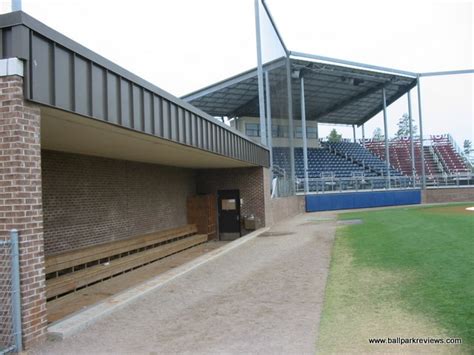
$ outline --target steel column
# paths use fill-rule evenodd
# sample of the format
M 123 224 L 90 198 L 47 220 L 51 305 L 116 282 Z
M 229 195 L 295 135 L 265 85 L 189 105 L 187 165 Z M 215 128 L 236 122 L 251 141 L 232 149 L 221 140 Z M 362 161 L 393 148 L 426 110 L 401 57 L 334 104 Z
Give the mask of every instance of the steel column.
M 289 134 L 290 156 L 291 176 L 291 180 L 293 185 L 292 192 L 294 189 L 294 184 L 296 180 L 295 168 L 294 145 L 294 140 L 293 117 L 293 105 L 292 98 L 291 65 L 290 60 L 287 56 L 286 62 L 287 76 L 287 84 L 288 104 L 288 108 Z
M 259 4 L 260 0 L 255 0 L 255 11 L 256 33 L 257 55 L 257 62 L 258 66 L 257 70 L 258 80 L 259 111 L 260 119 L 260 135 L 262 145 L 267 145 L 266 139 L 265 118 L 264 90 L 263 68 L 262 63 L 261 37 L 260 29 Z
M 362 144 L 365 148 L 365 128 L 363 123 L 361 127 L 362 131 Z
M 386 98 L 386 93 L 385 88 L 382 88 L 383 111 L 384 126 L 385 146 L 385 152 L 386 166 L 387 172 L 388 188 L 392 187 L 391 186 L 390 175 L 390 164 L 389 145 L 388 136 L 387 119 Z
M 304 171 L 304 188 L 305 194 L 309 192 L 308 166 L 307 145 L 306 122 L 305 101 L 304 78 L 302 74 L 300 78 L 301 96 L 301 119 L 302 129 L 303 149 Z
M 419 132 L 420 139 L 421 157 L 422 179 L 422 189 L 426 188 L 425 162 L 424 156 L 423 141 L 423 133 L 422 114 L 421 93 L 420 77 L 418 74 L 417 81 L 417 89 L 418 99 L 419 121 L 419 128 L 420 134 Z
M 270 89 L 269 74 L 268 70 L 265 74 L 265 83 L 266 105 L 266 116 L 267 122 L 268 131 L 267 129 L 268 135 L 267 141 L 270 154 L 270 184 L 273 180 L 273 162 L 272 139 L 272 129 L 271 106 L 271 98 Z
M 11 243 L 11 251 L 12 285 L 12 310 L 13 328 L 16 351 L 18 353 L 22 352 L 23 349 L 22 340 L 21 307 L 20 273 L 19 252 L 19 244 L 18 231 L 14 229 L 10 231 Z
M 22 4 L 21 0 L 12 0 L 12 11 L 21 11 L 22 9 Z
M 356 130 L 355 125 L 352 125 L 353 131 L 353 142 L 356 143 Z
M 409 125 L 410 139 L 410 149 L 411 155 L 412 167 L 413 185 L 415 185 L 416 166 L 415 161 L 414 143 L 413 138 L 413 129 L 412 116 L 411 95 L 410 91 L 407 92 L 408 106 Z

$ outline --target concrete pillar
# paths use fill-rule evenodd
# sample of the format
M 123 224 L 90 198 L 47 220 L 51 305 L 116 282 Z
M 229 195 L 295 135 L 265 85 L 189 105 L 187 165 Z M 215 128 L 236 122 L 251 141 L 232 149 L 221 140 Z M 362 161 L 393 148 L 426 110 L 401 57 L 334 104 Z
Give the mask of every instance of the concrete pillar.
M 42 202 L 41 166 L 40 127 L 40 109 L 24 101 L 22 69 L 12 75 L 8 72 L 12 65 L 0 66 L 4 70 L 0 70 L 0 148 L 2 152 L 0 156 L 0 235 L 5 238 L 11 229 L 17 229 L 19 233 L 21 300 L 22 315 L 23 341 L 24 348 L 28 348 L 33 343 L 45 337 L 47 324 L 45 282 Z M 23 64 L 15 58 L 8 61 L 17 61 L 18 69 Z

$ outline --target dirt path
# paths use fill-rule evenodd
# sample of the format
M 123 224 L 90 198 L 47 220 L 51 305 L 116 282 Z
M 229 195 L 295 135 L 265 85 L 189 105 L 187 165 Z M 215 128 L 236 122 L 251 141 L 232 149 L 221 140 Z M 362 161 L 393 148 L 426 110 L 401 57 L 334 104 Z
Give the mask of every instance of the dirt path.
M 175 353 L 314 353 L 318 328 L 330 258 L 335 232 L 335 214 L 327 213 L 301 215 L 279 224 L 263 235 L 175 280 L 101 320 L 71 338 L 57 342 L 49 341 L 31 352 L 37 354 L 68 354 L 117 353 L 152 354 Z

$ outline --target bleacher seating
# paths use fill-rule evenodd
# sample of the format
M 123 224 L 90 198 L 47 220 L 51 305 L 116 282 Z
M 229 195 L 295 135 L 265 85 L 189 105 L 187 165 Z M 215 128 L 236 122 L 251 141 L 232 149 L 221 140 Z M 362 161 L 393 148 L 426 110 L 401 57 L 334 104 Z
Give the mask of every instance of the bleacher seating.
M 339 142 L 321 142 L 321 148 L 308 148 L 308 178 L 323 180 L 310 182 L 310 184 L 330 185 L 330 179 L 338 180 L 339 188 L 344 189 L 346 183 L 348 188 L 354 187 L 357 182 L 368 184 L 373 188 L 384 188 L 386 183 L 387 169 L 385 160 L 385 148 L 384 141 L 367 139 L 360 144 L 347 141 Z M 440 179 L 444 179 L 449 175 L 471 171 L 456 149 L 454 141 L 448 134 L 441 136 L 431 136 L 430 140 L 425 140 L 423 146 L 416 139 L 414 143 L 415 165 L 415 175 L 422 176 L 421 152 L 423 148 L 424 156 L 426 181 L 428 185 L 438 183 Z M 389 146 L 390 162 L 390 176 L 397 178 L 393 180 L 398 184 L 409 186 L 413 184 L 410 140 L 406 138 L 390 140 Z M 273 164 L 289 176 L 291 169 L 290 149 L 286 147 L 273 147 Z M 300 146 L 294 149 L 295 167 L 295 172 L 297 179 L 304 179 L 304 171 L 303 150 Z
M 308 148 L 308 174 L 309 178 L 317 178 L 321 177 L 321 173 L 328 172 L 334 172 L 334 177 L 352 177 L 352 172 L 359 171 L 365 171 L 364 167 L 361 166 L 331 152 L 326 148 Z M 273 164 L 285 170 L 288 174 L 290 171 L 290 157 L 289 148 L 275 147 L 277 148 L 273 148 Z M 295 173 L 298 178 L 304 178 L 304 173 L 303 148 L 295 148 Z
M 309 178 L 320 178 L 324 172 L 333 172 L 335 178 L 341 178 L 352 177 L 356 172 L 359 175 L 368 177 L 385 176 L 386 172 L 385 163 L 357 144 L 351 143 L 347 143 L 355 146 L 346 146 L 358 151 L 358 154 L 351 155 L 342 153 L 342 149 L 336 151 L 331 145 L 325 145 L 321 148 L 308 148 L 308 174 Z M 290 171 L 290 153 L 289 148 L 279 147 L 273 148 L 273 163 L 279 168 L 284 169 L 289 175 Z M 295 148 L 295 172 L 297 178 L 304 178 L 303 148 Z M 392 176 L 399 176 L 401 175 L 397 170 L 391 169 Z M 366 159 L 359 159 L 363 156 Z M 353 156 L 357 155 L 358 159 Z
M 386 163 L 360 144 L 351 142 L 342 142 L 332 143 L 328 142 L 324 144 L 332 151 L 341 156 L 351 160 L 362 166 L 369 171 L 365 176 L 374 176 L 381 175 L 386 176 L 387 172 Z M 402 174 L 392 166 L 390 169 L 390 176 L 401 176 Z M 372 171 L 372 174 L 368 173 Z
M 437 154 L 443 166 L 448 173 L 453 174 L 460 172 L 468 172 L 469 170 L 465 163 L 455 149 L 451 143 L 447 135 L 431 135 L 431 140 L 432 146 L 435 154 Z
M 308 174 L 310 178 L 320 177 L 321 173 L 326 172 L 334 172 L 334 177 L 350 177 L 354 171 L 364 171 L 364 168 L 335 154 L 324 148 L 308 148 Z M 295 168 L 297 177 L 302 178 L 304 177 L 303 148 L 295 148 Z
M 425 163 L 425 174 L 429 177 L 445 174 L 454 174 L 460 172 L 468 172 L 469 169 L 454 147 L 448 135 L 431 136 L 429 142 L 424 142 L 423 147 Z M 410 142 L 408 138 L 390 140 L 389 148 L 390 160 L 391 165 L 400 171 L 405 175 L 411 175 L 412 171 L 410 147 Z M 381 159 L 385 159 L 385 150 L 383 141 L 366 140 L 364 143 L 369 150 Z M 421 146 L 419 141 L 415 141 L 414 147 L 415 159 L 415 168 L 417 176 L 422 174 L 421 155 Z

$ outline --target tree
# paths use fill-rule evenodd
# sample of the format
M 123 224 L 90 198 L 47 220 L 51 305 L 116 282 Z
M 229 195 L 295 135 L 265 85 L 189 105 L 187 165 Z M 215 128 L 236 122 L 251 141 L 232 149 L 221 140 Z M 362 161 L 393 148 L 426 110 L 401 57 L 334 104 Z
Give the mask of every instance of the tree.
M 380 129 L 379 127 L 375 129 L 373 133 L 373 140 L 376 141 L 380 141 L 384 140 L 384 136 L 382 132 L 381 127 Z
M 396 136 L 398 138 L 409 136 L 410 136 L 410 119 L 407 113 L 404 113 L 397 123 L 398 129 Z M 414 121 L 415 120 L 411 119 L 413 125 L 412 128 L 412 133 L 414 137 L 417 133 L 418 126 L 414 125 Z
M 471 150 L 472 144 L 473 143 L 469 140 L 468 139 L 464 140 L 463 149 L 464 147 L 464 153 L 467 155 L 469 155 L 472 149 Z
M 342 138 L 342 134 L 338 134 L 336 130 L 337 129 L 332 129 L 332 130 L 327 138 L 329 142 L 341 142 Z

